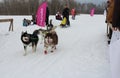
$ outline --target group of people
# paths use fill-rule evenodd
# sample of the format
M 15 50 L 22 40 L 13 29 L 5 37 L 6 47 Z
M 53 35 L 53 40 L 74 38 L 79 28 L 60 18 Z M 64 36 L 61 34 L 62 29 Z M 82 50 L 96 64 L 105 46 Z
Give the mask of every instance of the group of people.
M 60 25 L 61 26 L 70 26 L 69 16 L 70 14 L 70 10 L 67 4 L 66 4 L 62 12 L 63 19 L 62 17 L 63 20 Z M 71 11 L 72 19 L 75 20 L 76 11 L 74 7 Z
M 68 4 L 65 4 L 64 8 L 62 12 L 63 13 L 57 12 L 57 13 L 55 17 L 56 17 L 56 20 L 61 20 L 62 21 L 60 25 L 63 26 L 70 26 L 70 22 L 69 17 L 70 13 L 71 13 L 73 21 L 74 20 L 75 20 L 76 11 L 74 7 L 71 11 L 71 12 L 70 11 Z M 31 24 L 32 23 L 33 24 L 37 24 L 36 19 L 37 18 L 35 14 L 32 14 L 32 20 L 24 19 L 23 22 L 23 26 L 27 26 Z M 46 19 L 45 21 L 46 27 L 49 23 L 49 13 L 50 15 L 49 10 L 48 6 L 47 5 L 46 12 L 46 16 L 45 20 Z M 31 22 L 30 23 L 30 21 L 31 21 Z M 64 23 L 63 24 L 63 22 L 64 22 Z
M 60 26 L 66 26 L 67 25 L 67 26 L 70 26 L 70 21 L 69 21 L 69 12 L 70 12 L 70 10 L 67 4 L 66 4 L 62 12 L 62 15 L 63 15 L 63 22 L 61 22 Z M 65 22 L 64 21 L 65 21 Z M 64 23 L 63 23 L 64 22 Z

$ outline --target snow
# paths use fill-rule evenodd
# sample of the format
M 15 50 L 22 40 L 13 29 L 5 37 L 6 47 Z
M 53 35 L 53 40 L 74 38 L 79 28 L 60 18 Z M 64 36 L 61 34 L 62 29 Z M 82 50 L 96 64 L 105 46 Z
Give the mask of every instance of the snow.
M 46 56 L 43 51 L 44 51 L 43 44 L 38 44 L 37 50 L 34 54 L 32 51 L 32 47 L 28 47 L 26 56 L 23 56 L 24 52 L 23 45 L 20 38 L 21 36 L 21 32 L 26 30 L 30 33 L 32 33 L 35 29 L 39 29 L 40 27 L 33 25 L 27 27 L 23 27 L 22 24 L 22 20 L 25 18 L 31 19 L 31 16 L 0 16 L 0 19 L 5 18 L 13 18 L 14 20 L 14 31 L 12 32 L 8 32 L 9 24 L 9 22 L 6 22 L 0 23 L 0 74 L 0 78 L 109 78 L 111 77 L 110 72 L 110 66 L 108 52 L 108 47 L 107 42 L 106 31 L 105 16 L 103 15 L 95 15 L 92 17 L 89 15 L 80 14 L 82 15 L 77 15 L 75 20 L 72 20 L 70 15 L 70 18 L 71 26 L 67 28 L 61 28 L 57 25 L 59 25 L 61 21 L 55 20 L 55 16 L 51 15 L 50 17 L 53 21 L 54 26 L 58 26 L 56 30 L 57 34 L 58 34 L 59 40 L 57 47 L 57 51 L 56 49 L 55 52 L 51 53 L 49 52 Z

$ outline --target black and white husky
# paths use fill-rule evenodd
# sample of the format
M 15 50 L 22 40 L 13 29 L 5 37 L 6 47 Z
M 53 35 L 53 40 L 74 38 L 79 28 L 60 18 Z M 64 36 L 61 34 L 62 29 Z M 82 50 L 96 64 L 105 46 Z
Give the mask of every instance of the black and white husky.
M 36 33 L 33 32 L 33 34 L 29 34 L 26 32 L 22 32 L 21 36 L 21 40 L 23 44 L 25 52 L 24 55 L 28 54 L 27 53 L 27 46 L 31 46 L 32 44 L 32 49 L 34 53 L 36 50 L 39 39 Z

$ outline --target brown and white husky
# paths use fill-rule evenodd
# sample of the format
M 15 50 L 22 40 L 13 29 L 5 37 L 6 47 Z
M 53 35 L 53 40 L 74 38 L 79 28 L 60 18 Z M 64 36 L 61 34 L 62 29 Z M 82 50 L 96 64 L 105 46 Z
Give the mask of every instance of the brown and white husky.
M 49 47 L 52 53 L 56 48 L 57 43 L 58 45 L 58 36 L 56 32 L 55 31 L 51 31 L 49 32 L 45 35 L 44 42 L 44 53 L 47 54 L 48 53 L 48 49 Z

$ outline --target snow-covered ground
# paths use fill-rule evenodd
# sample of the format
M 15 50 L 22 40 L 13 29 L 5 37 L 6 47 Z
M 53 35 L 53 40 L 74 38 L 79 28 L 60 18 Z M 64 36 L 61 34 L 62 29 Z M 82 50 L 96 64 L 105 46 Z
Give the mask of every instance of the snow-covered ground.
M 39 27 L 35 25 L 27 26 L 29 27 L 24 27 L 22 26 L 22 22 L 23 18 L 26 18 L 31 19 L 31 16 L 0 16 L 0 19 L 5 18 L 14 18 L 14 31 L 12 32 L 8 32 L 9 24 L 9 22 L 6 22 L 0 23 L 0 78 L 110 78 L 110 67 L 107 48 L 108 49 L 106 34 L 106 30 L 105 17 L 104 15 L 95 15 L 92 17 L 89 15 L 82 15 L 82 14 L 76 16 L 76 20 L 72 20 L 70 17 L 71 26 L 68 28 L 63 28 L 57 27 L 56 31 L 58 35 L 59 39 L 56 52 L 50 53 L 50 52 L 46 55 L 44 54 L 43 50 L 43 44 L 38 44 L 37 50 L 34 54 L 32 51 L 32 47 L 28 47 L 27 54 L 27 56 L 23 56 L 24 52 L 23 45 L 20 38 L 21 36 L 21 32 L 26 30 L 30 33 L 32 33 L 35 29 L 39 29 Z M 59 26 L 60 22 L 61 21 L 55 20 L 55 17 L 51 15 L 49 18 L 53 20 L 53 24 L 57 26 L 58 24 Z

